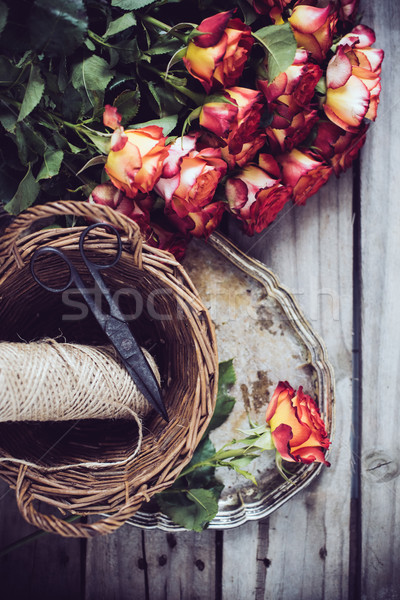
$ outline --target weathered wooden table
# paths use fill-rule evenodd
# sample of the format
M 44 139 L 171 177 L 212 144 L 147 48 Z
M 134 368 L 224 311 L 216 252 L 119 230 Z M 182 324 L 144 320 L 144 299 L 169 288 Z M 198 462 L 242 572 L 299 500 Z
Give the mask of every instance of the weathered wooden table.
M 400 414 L 397 384 L 400 370 L 400 246 L 398 236 L 400 232 L 400 101 L 400 3 L 396 0 L 363 0 L 364 22 L 376 30 L 378 47 L 383 47 L 386 54 L 382 76 L 383 89 L 377 122 L 372 124 L 358 164 L 338 180 L 331 180 L 304 208 L 291 209 L 264 233 L 249 239 L 231 232 L 240 247 L 269 266 L 296 297 L 314 329 L 323 336 L 336 374 L 336 433 L 331 454 L 332 468 L 326 470 L 305 489 L 267 519 L 222 532 L 211 530 L 200 534 L 145 531 L 126 525 L 115 534 L 91 541 L 69 540 L 47 535 L 3 558 L 0 563 L 0 598 L 15 600 L 19 598 L 109 600 L 209 599 L 334 600 L 357 597 L 366 600 L 394 600 L 400 598 L 400 504 L 396 496 L 400 494 Z M 13 493 L 6 493 L 6 485 L 0 484 L 0 548 L 33 531 L 18 514 Z

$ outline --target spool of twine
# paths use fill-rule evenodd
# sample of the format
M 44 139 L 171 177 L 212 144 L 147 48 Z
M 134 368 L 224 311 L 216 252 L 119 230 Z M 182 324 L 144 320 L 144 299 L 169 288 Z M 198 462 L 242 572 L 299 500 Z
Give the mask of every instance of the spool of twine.
M 55 340 L 47 339 L 39 342 L 29 343 L 0 342 L 0 422 L 37 421 L 57 421 L 89 419 L 134 419 L 138 425 L 139 433 L 138 445 L 133 455 L 137 454 L 142 440 L 142 428 L 141 419 L 151 410 L 151 406 L 138 389 L 122 363 L 113 347 L 96 347 L 65 343 L 59 343 Z M 160 377 L 155 360 L 146 350 L 142 349 L 159 383 Z M 79 463 L 80 466 L 108 466 L 122 463 L 132 458 L 132 455 L 125 460 L 111 463 Z M 4 457 L 0 461 L 9 460 L 37 467 L 26 461 Z M 63 465 L 63 470 L 73 465 Z

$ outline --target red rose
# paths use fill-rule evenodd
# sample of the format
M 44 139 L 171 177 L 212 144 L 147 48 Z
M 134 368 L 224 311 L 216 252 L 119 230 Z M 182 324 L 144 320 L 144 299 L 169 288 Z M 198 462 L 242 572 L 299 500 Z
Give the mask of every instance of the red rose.
M 328 63 L 326 75 L 327 90 L 324 108 L 327 117 L 333 122 L 347 131 L 356 133 L 364 118 L 375 120 L 381 87 L 380 80 L 381 65 L 384 55 L 383 50 L 372 48 L 371 44 L 375 41 L 374 31 L 360 24 L 340 40 L 336 53 Z
M 189 242 L 189 236 L 185 235 L 178 231 L 171 231 L 160 225 L 152 222 L 148 230 L 145 238 L 148 245 L 170 252 L 178 261 L 182 260 L 185 254 L 186 249 Z
M 321 121 L 318 125 L 317 134 L 313 142 L 313 150 L 325 159 L 325 161 L 331 164 L 336 175 L 337 176 L 349 167 L 357 156 L 366 139 L 366 132 L 368 128 L 367 124 L 362 125 L 356 133 L 347 132 L 330 121 Z
M 307 463 L 320 462 L 330 467 L 330 463 L 326 461 L 323 450 L 328 448 L 330 444 L 326 431 L 325 425 L 321 417 L 317 406 L 312 398 L 303 393 L 301 386 L 297 392 L 286 382 L 279 382 L 277 387 L 268 406 L 266 414 L 266 421 L 270 427 L 273 441 L 278 452 L 284 460 L 291 462 L 298 462 Z
M 123 214 L 137 223 L 144 234 L 147 230 L 150 221 L 150 211 L 153 205 L 154 201 L 149 195 L 138 192 L 134 198 L 128 197 L 120 190 L 115 187 L 110 181 L 96 186 L 89 197 L 89 202 L 95 204 L 106 205 Z
M 279 179 L 270 176 L 263 169 L 254 165 L 248 165 L 235 176 L 228 179 L 225 188 L 230 212 L 236 216 L 242 223 L 243 228 L 246 233 L 250 235 L 260 232 L 273 222 L 279 212 L 291 197 L 291 188 L 283 186 L 279 183 Z
M 333 8 L 333 4 L 331 3 L 324 8 L 320 8 L 303 4 L 295 6 L 289 20 L 296 40 L 299 47 L 306 49 L 317 62 L 322 62 L 331 46 L 336 28 L 337 18 L 337 13 Z
M 294 149 L 289 153 L 282 154 L 276 157 L 282 169 L 282 180 L 285 185 L 290 185 L 293 189 L 293 199 L 296 204 L 303 205 L 310 196 L 317 192 L 320 187 L 328 180 L 332 172 L 332 167 L 325 163 L 319 158 L 308 151 L 301 152 L 299 149 Z
M 253 44 L 253 39 L 250 28 L 237 18 L 231 19 L 234 10 L 226 11 L 205 19 L 196 29 L 201 32 L 208 32 L 203 35 L 195 37 L 188 45 L 186 54 L 183 60 L 189 72 L 201 82 L 207 93 L 213 89 L 234 86 L 242 74 L 250 50 Z
M 258 128 L 264 103 L 262 95 L 260 92 L 251 89 L 238 87 L 232 87 L 224 91 L 224 95 L 231 103 L 220 102 L 206 103 L 202 108 L 200 115 L 200 124 L 204 127 L 215 133 L 224 139 L 228 145 L 229 153 L 234 155 L 239 153 L 242 149 L 244 143 L 251 141 L 254 133 Z
M 205 148 L 199 152 L 193 149 L 197 135 L 178 138 L 171 147 L 171 151 L 178 154 L 183 146 L 185 149 L 174 164 L 169 166 L 167 173 L 164 171 L 155 188 L 157 192 L 165 201 L 165 212 L 169 220 L 182 231 L 188 232 L 197 237 L 203 236 L 207 237 L 218 224 L 222 216 L 221 203 L 213 203 L 213 197 L 221 177 L 225 175 L 228 166 L 221 158 L 221 150 L 217 148 Z
M 270 83 L 266 80 L 258 80 L 258 86 L 263 92 L 268 102 L 269 108 L 273 113 L 272 121 L 265 131 L 270 145 L 270 150 L 275 153 L 279 153 L 291 150 L 307 137 L 318 118 L 317 110 L 311 104 L 317 84 L 322 75 L 322 69 L 317 65 L 308 61 L 308 53 L 304 50 L 297 49 L 293 64 L 288 69 L 276 77 L 274 81 Z
M 254 9 L 258 14 L 266 14 L 270 12 L 272 8 L 277 8 L 281 12 L 289 3 L 290 5 L 291 0 L 248 0 L 249 3 Z

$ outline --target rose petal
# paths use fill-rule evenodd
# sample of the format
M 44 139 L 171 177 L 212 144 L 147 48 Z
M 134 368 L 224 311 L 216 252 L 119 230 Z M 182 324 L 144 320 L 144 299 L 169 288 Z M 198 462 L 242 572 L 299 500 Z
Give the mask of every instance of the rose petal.
M 326 98 L 326 104 L 324 104 L 324 110 L 329 119 L 339 126 L 348 131 L 356 132 L 368 110 L 370 98 L 370 94 L 367 88 L 363 82 L 355 76 L 351 76 L 345 85 L 337 89 L 328 88 Z
M 290 451 L 290 442 L 293 436 L 292 431 L 290 426 L 285 424 L 281 424 L 272 432 L 271 436 L 277 451 L 282 457 L 284 459 L 290 462 L 296 462 L 292 455 Z
M 219 13 L 203 20 L 197 28 L 197 31 L 202 32 L 203 35 L 194 37 L 194 43 L 199 47 L 205 48 L 216 45 L 220 40 L 224 32 L 228 22 L 234 13 L 233 9 L 228 11 Z
M 335 89 L 344 86 L 351 76 L 352 74 L 352 66 L 350 61 L 344 51 L 343 47 L 339 47 L 336 53 L 328 63 L 326 74 L 326 82 L 328 88 Z
M 105 126 L 114 129 L 118 128 L 121 124 L 121 120 L 122 118 L 118 111 L 116 107 L 110 105 L 106 105 L 103 115 L 103 122 Z
M 324 25 L 329 15 L 331 7 L 329 5 L 324 8 L 320 8 L 306 5 L 298 5 L 293 10 L 292 14 L 289 19 L 290 24 L 296 29 L 302 33 L 314 33 Z

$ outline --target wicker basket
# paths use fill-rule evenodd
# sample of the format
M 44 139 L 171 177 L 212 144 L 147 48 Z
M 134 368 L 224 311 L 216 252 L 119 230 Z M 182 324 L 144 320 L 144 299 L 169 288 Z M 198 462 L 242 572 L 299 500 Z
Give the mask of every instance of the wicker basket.
M 83 421 L 76 425 L 69 423 L 0 423 L 0 456 L 17 458 L 41 466 L 35 468 L 6 461 L 0 463 L 0 476 L 16 489 L 16 498 L 21 513 L 28 522 L 46 531 L 73 537 L 90 537 L 111 532 L 119 527 L 156 493 L 170 486 L 190 459 L 212 415 L 217 391 L 217 356 L 214 332 L 209 316 L 183 267 L 170 254 L 143 244 L 136 224 L 111 209 L 79 202 L 61 201 L 28 209 L 16 219 L 3 235 L 0 246 L 0 341 L 34 340 L 44 336 L 57 337 L 61 333 L 67 341 L 95 344 L 104 342 L 98 324 L 88 316 L 85 321 L 61 321 L 65 308 L 59 294 L 48 293 L 35 283 L 29 271 L 30 259 L 35 249 L 46 244 L 61 247 L 74 263 L 84 281 L 87 273 L 79 258 L 78 240 L 83 227 L 46 229 L 28 233 L 35 221 L 59 215 L 76 215 L 92 222 L 109 222 L 122 232 L 123 254 L 118 264 L 104 272 L 104 278 L 112 292 L 124 287 L 138 290 L 142 295 L 144 308 L 140 318 L 132 321 L 132 330 L 143 346 L 151 346 L 161 372 L 165 403 L 170 419 L 168 424 L 153 411 L 144 423 L 145 431 L 139 454 L 122 465 L 103 468 L 74 467 L 66 470 L 48 472 L 47 468 L 86 461 L 117 462 L 129 457 L 138 439 L 130 421 Z M 97 515 L 107 513 L 107 517 L 88 523 L 67 522 L 55 514 L 42 514 L 34 505 L 36 500 L 43 501 L 66 514 Z M 97 230 L 88 243 L 88 252 L 107 255 L 111 242 L 109 233 Z M 125 314 L 136 314 L 137 305 L 128 295 L 123 306 Z M 160 318 L 153 319 L 146 308 L 149 296 Z M 55 268 L 51 276 L 61 277 Z

